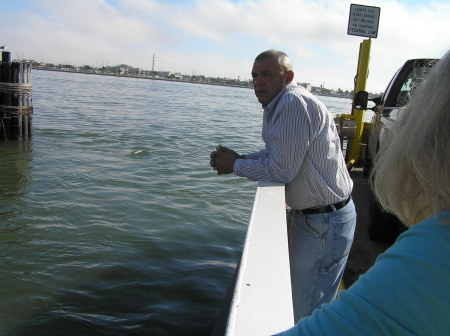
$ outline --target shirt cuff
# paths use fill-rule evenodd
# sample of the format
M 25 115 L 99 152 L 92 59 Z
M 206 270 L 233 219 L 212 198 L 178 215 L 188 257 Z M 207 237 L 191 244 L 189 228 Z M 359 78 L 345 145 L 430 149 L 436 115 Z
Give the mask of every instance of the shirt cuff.
M 236 159 L 233 166 L 233 170 L 236 175 L 241 176 L 239 172 L 240 168 L 240 162 L 244 160 L 242 159 Z

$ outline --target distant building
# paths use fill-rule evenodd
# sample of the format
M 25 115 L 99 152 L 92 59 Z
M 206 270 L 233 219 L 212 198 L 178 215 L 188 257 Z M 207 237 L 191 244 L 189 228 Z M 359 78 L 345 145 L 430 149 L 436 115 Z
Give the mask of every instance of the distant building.
M 297 83 L 297 84 L 302 86 L 307 90 L 310 92 L 311 92 L 312 88 L 311 84 L 309 83 Z

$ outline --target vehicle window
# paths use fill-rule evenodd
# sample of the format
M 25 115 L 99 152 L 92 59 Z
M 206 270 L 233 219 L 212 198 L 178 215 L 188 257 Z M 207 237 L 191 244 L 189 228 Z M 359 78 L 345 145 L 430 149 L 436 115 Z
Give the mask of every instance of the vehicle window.
M 406 105 L 410 98 L 411 84 L 412 80 L 411 78 L 407 78 L 407 79 L 402 86 L 398 96 L 397 99 L 396 106 L 399 107 Z
M 401 88 L 397 98 L 396 107 L 403 107 L 409 102 L 410 98 L 414 91 L 424 78 L 431 68 L 435 63 L 427 63 L 417 64 L 416 62 L 407 77 Z

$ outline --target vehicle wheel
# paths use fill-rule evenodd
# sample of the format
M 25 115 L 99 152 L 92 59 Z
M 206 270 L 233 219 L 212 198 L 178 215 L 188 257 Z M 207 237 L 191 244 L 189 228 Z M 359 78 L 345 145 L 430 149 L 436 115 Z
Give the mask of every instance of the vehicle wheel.
M 369 236 L 372 240 L 385 242 L 392 243 L 396 240 L 401 233 L 407 230 L 406 226 L 400 222 L 400 220 L 394 215 L 383 210 L 377 201 L 373 197 L 370 212 L 370 219 L 368 228 L 368 232 Z
M 368 176 L 369 178 L 372 168 L 372 161 L 368 150 L 367 148 L 364 157 L 364 159 L 362 164 L 363 172 L 363 176 L 367 178 Z

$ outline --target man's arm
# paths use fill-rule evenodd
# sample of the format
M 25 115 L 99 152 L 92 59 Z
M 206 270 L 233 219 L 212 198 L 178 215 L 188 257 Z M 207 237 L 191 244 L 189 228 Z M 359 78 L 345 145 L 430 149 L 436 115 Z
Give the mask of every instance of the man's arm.
M 296 176 L 302 164 L 312 137 L 315 132 L 311 130 L 311 122 L 305 107 L 299 100 L 292 100 L 287 104 L 282 104 L 278 106 L 272 118 L 271 124 L 267 126 L 267 131 L 266 138 L 269 139 L 267 146 L 267 151 L 268 155 L 254 159 L 249 154 L 246 161 L 240 160 L 236 161 L 234 165 L 234 172 L 239 176 L 245 177 L 255 181 L 262 180 L 281 183 L 288 183 Z

